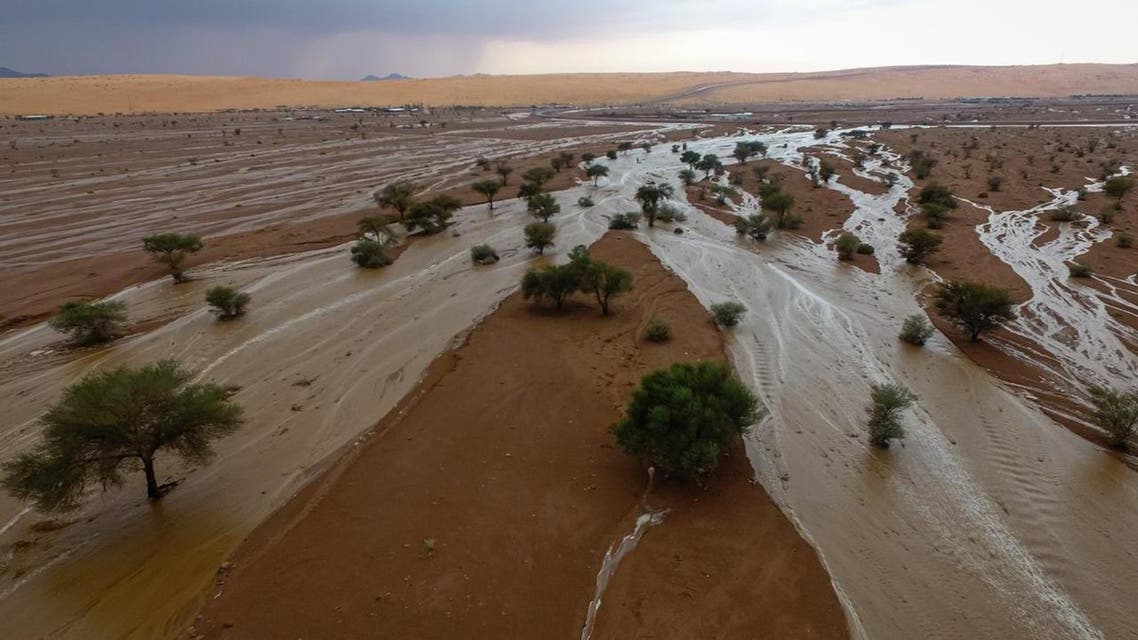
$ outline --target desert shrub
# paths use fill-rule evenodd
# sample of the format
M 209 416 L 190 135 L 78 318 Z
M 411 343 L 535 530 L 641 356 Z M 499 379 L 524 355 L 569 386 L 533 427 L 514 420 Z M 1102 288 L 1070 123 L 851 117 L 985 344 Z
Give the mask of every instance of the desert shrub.
M 918 195 L 918 203 L 922 205 L 928 203 L 935 203 L 940 205 L 947 209 L 955 209 L 957 206 L 957 202 L 953 193 L 948 187 L 935 182 L 932 182 L 921 189 Z
M 928 202 L 920 205 L 922 213 L 925 217 L 927 226 L 931 229 L 939 229 L 943 227 L 946 220 L 949 209 L 940 203 L 934 202 Z
M 668 203 L 664 203 L 659 206 L 656 215 L 656 220 L 665 223 L 681 223 L 687 220 L 686 215 L 679 207 Z
M 695 364 L 681 363 L 645 376 L 635 391 L 624 415 L 612 429 L 618 444 L 624 452 L 642 459 L 648 464 L 668 475 L 699 481 L 717 468 L 721 456 L 726 453 L 733 439 L 745 432 L 757 418 L 757 400 L 753 393 L 733 376 L 728 366 L 717 362 L 700 362 Z
M 760 241 L 765 241 L 769 234 L 773 226 L 764 214 L 754 214 L 747 216 L 740 216 L 735 219 L 735 227 L 738 234 L 747 236 L 753 240 Z
M 987 186 L 989 191 L 994 192 L 999 192 L 1001 187 L 1004 180 L 1002 176 L 989 176 L 987 179 Z
M 220 320 L 230 320 L 244 315 L 246 308 L 251 300 L 251 296 L 247 293 L 240 292 L 232 288 L 223 286 L 215 286 L 206 292 L 205 299 Z
M 166 449 L 193 463 L 202 463 L 211 455 L 211 441 L 236 429 L 241 423 L 241 408 L 230 401 L 231 390 L 216 385 L 193 383 L 194 375 L 168 359 L 137 369 L 122 367 L 89 374 L 65 390 L 61 400 L 43 415 L 43 440 L 34 448 L 4 465 L 2 483 L 19 500 L 32 500 L 39 509 L 50 512 L 76 508 L 88 485 L 121 486 L 124 472 L 142 467 L 146 477 L 147 495 L 153 501 L 164 494 L 156 479 L 154 453 Z
M 697 181 L 697 175 L 692 169 L 683 169 L 677 174 L 681 181 L 686 186 L 691 186 Z
M 164 233 L 144 238 L 143 242 L 144 250 L 152 254 L 156 262 L 167 265 L 175 282 L 179 283 L 185 281 L 184 270 L 184 262 L 189 255 L 198 251 L 204 246 L 199 236 L 170 233 Z
M 57 331 L 70 334 L 74 343 L 81 345 L 89 345 L 111 341 L 125 334 L 126 306 L 122 301 L 105 301 L 92 303 L 80 302 L 70 302 L 62 305 L 56 315 L 49 320 L 49 326 Z
M 873 245 L 863 242 L 858 245 L 856 252 L 859 254 L 868 255 L 872 255 L 875 253 L 875 249 Z
M 606 157 L 610 160 L 616 160 L 618 156 L 618 154 L 616 150 L 609 149 L 611 150 L 606 151 Z
M 590 208 L 596 205 L 595 204 L 592 198 L 587 196 L 582 196 L 577 200 L 577 205 L 582 208 Z
M 1089 278 L 1093 273 L 1092 269 L 1087 265 L 1079 263 L 1071 263 L 1069 266 L 1069 272 L 1071 277 L 1078 278 Z
M 1129 176 L 1124 176 L 1120 175 L 1109 178 L 1104 182 L 1103 190 L 1106 194 L 1114 198 L 1119 201 L 1134 187 L 1134 179 Z
M 654 318 L 648 323 L 644 334 L 646 339 L 652 342 L 661 343 L 668 341 L 671 337 L 671 330 L 669 325 L 665 321 Z
M 727 185 L 717 184 L 712 187 L 711 191 L 717 204 L 722 205 L 726 204 L 729 197 L 735 195 L 736 191 L 733 187 Z
M 350 249 L 350 258 L 358 267 L 373 269 L 390 265 L 393 261 L 387 253 L 385 244 L 365 237 L 358 240 Z
M 1014 318 L 1010 292 L 1005 289 L 976 282 L 975 281 L 951 281 L 939 287 L 935 295 L 935 303 L 939 313 L 956 324 L 968 333 L 972 341 L 977 341 L 983 331 L 995 328 L 1004 322 Z
M 1138 391 L 1124 392 L 1096 385 L 1089 388 L 1092 406 L 1089 418 L 1092 423 L 1105 431 L 1112 446 L 1126 448 L 1128 441 L 1133 434 L 1138 423 Z
M 879 448 L 888 448 L 892 439 L 902 439 L 905 434 L 899 420 L 900 413 L 917 399 L 908 389 L 903 386 L 895 384 L 872 384 L 871 389 L 871 400 L 867 408 L 868 419 L 867 424 L 870 444 Z
M 821 160 L 818 167 L 818 173 L 819 177 L 823 183 L 827 183 L 836 175 L 836 171 L 832 165 L 826 160 Z
M 1111 205 L 1107 205 L 1100 211 L 1099 218 L 1100 222 L 1105 225 L 1111 224 L 1117 211 L 1115 207 Z
M 899 337 L 902 341 L 919 346 L 924 345 L 927 340 L 934 333 L 934 329 L 924 316 L 919 314 L 914 314 L 906 318 L 903 322 Z
M 1063 205 L 1050 212 L 1050 218 L 1052 221 L 1063 222 L 1075 222 L 1083 219 L 1083 214 L 1078 211 L 1074 206 L 1068 205 Z
M 902 256 L 911 264 L 921 264 L 926 257 L 939 250 L 943 240 L 939 234 L 925 229 L 911 229 L 903 232 L 898 236 L 899 250 Z
M 728 301 L 711 305 L 710 309 L 715 322 L 719 327 L 732 327 L 736 326 L 748 309 L 742 304 L 736 301 Z
M 931 174 L 933 169 L 938 162 L 937 159 L 927 154 L 920 150 L 915 150 L 908 154 L 907 158 L 916 178 L 922 180 L 928 178 Z
M 1127 232 L 1123 232 L 1118 235 L 1116 239 L 1116 243 L 1119 248 L 1131 248 L 1133 245 L 1133 236 Z
M 471 258 L 473 263 L 479 265 L 484 265 L 493 264 L 499 261 L 499 256 L 496 250 L 491 246 L 487 244 L 474 245 L 471 249 Z
M 852 260 L 854 255 L 861 243 L 860 239 L 855 235 L 848 232 L 843 232 L 835 242 L 835 247 L 839 259 L 845 261 Z
M 544 222 L 536 222 L 528 224 L 524 228 L 525 243 L 527 247 L 536 250 L 539 254 L 543 254 L 545 248 L 554 245 L 553 241 L 556 231 L 556 227 L 552 223 Z
M 1077 199 L 1080 201 L 1084 201 L 1088 194 L 1088 190 L 1084 187 L 1080 187 L 1077 191 Z
M 616 214 L 609 218 L 609 224 L 607 228 L 617 230 L 626 230 L 638 228 L 640 214 L 636 212 L 627 212 L 625 213 Z

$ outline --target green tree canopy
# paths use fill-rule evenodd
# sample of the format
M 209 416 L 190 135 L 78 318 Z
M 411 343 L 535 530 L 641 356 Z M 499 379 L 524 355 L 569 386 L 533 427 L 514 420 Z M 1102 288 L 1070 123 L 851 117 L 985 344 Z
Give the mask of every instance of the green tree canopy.
M 428 234 L 438 233 L 447 227 L 455 211 L 461 210 L 462 204 L 456 197 L 445 194 L 441 194 L 429 200 L 414 203 L 407 213 L 405 224 L 409 230 L 413 231 L 421 229 Z
M 594 186 L 598 186 L 598 181 L 600 177 L 606 177 L 610 174 L 609 166 L 599 165 L 589 165 L 586 170 L 586 176 L 593 179 Z
M 500 190 L 502 185 L 499 181 L 493 180 L 481 180 L 474 183 L 472 187 L 475 191 L 485 197 L 491 210 L 493 209 L 494 202 L 494 198 Z
M 144 238 L 144 250 L 152 254 L 157 262 L 167 265 L 175 282 L 181 282 L 185 281 L 184 272 L 184 262 L 189 255 L 198 251 L 204 246 L 199 236 L 170 233 L 164 233 Z
M 699 481 L 715 470 L 721 457 L 728 449 L 733 438 L 746 431 L 757 419 L 757 400 L 753 393 L 733 376 L 728 366 L 718 362 L 678 363 L 667 369 L 648 374 L 634 392 L 625 414 L 612 430 L 620 447 L 627 453 L 638 457 L 667 474 Z
M 400 221 L 404 219 L 406 213 L 414 202 L 413 197 L 419 188 L 414 183 L 407 181 L 398 181 L 384 186 L 381 190 L 375 193 L 372 197 L 381 208 L 391 208 L 398 212 Z
M 43 511 L 65 510 L 77 506 L 88 484 L 115 486 L 123 484 L 123 473 L 141 466 L 146 478 L 148 497 L 153 500 L 162 496 L 153 464 L 158 451 L 169 450 L 191 462 L 200 463 L 211 457 L 211 441 L 235 430 L 241 423 L 241 408 L 230 400 L 231 392 L 219 385 L 190 383 L 194 376 L 173 361 L 166 360 L 137 369 L 125 367 L 89 374 L 64 391 L 62 399 L 43 416 L 43 440 L 37 447 L 3 466 L 3 484 L 16 498 L 33 501 Z
M 1010 293 L 1005 289 L 971 281 L 952 281 L 943 285 L 937 290 L 935 302 L 938 312 L 968 332 L 972 341 L 977 341 L 983 331 L 995 328 L 1004 322 L 1014 318 Z
M 229 287 L 217 286 L 207 290 L 205 298 L 207 303 L 218 316 L 219 320 L 231 320 L 244 315 L 246 308 L 251 300 L 251 296 L 247 293 L 241 292 Z
M 91 345 L 110 341 L 122 336 L 125 332 L 126 312 L 126 304 L 120 301 L 105 301 L 96 303 L 76 302 L 65 303 L 54 317 L 49 320 L 49 326 L 57 331 L 71 334 L 72 340 L 78 345 Z
M 556 226 L 548 222 L 534 222 L 525 226 L 523 231 L 527 247 L 536 250 L 539 254 L 543 254 L 544 249 L 554 244 L 553 239 L 556 232 Z

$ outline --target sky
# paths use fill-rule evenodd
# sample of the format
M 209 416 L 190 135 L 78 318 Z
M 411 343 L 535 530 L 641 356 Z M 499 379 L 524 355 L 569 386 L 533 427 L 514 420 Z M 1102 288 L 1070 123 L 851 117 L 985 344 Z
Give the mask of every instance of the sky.
M 1048 64 L 1062 62 L 1138 63 L 1138 48 L 1132 32 L 1138 19 L 1137 0 L 1085 0 L 1074 5 L 1048 0 L 596 0 L 560 3 L 538 0 L 485 0 L 478 2 L 429 0 L 0 0 L 0 66 L 49 74 L 166 73 L 343 79 L 395 72 L 418 77 L 481 73 L 495 74 L 632 71 L 810 71 L 858 67 L 923 64 Z

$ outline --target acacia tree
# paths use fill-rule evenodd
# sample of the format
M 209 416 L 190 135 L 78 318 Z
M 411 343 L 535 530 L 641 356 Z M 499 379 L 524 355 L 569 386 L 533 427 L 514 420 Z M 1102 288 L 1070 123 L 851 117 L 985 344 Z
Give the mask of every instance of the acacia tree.
M 407 219 L 405 223 L 408 229 L 412 231 L 421 229 L 428 234 L 437 233 L 445 229 L 454 213 L 462 208 L 462 202 L 455 197 L 445 194 L 441 194 L 427 201 L 415 203 L 408 211 Z
M 542 219 L 543 222 L 547 222 L 550 217 L 560 212 L 561 208 L 554 198 L 551 194 L 542 192 L 534 195 L 528 199 L 527 210 L 534 216 Z
M 610 171 L 608 166 L 597 164 L 599 165 L 589 165 L 586 170 L 586 176 L 593 179 L 594 187 L 598 186 L 598 181 L 600 177 L 607 177 Z
M 1004 322 L 1014 318 L 1010 293 L 1005 289 L 971 281 L 953 281 L 940 286 L 936 293 L 935 304 L 939 313 L 967 331 L 972 341 L 978 341 L 983 331 L 995 328 Z
M 122 485 L 124 472 L 141 467 L 145 475 L 148 499 L 157 500 L 165 493 L 156 480 L 155 455 L 166 449 L 193 463 L 205 462 L 212 454 L 211 441 L 235 430 L 242 423 L 240 407 L 231 401 L 232 390 L 214 384 L 191 383 L 194 375 L 169 359 L 137 369 L 125 367 L 89 374 L 65 390 L 62 399 L 43 416 L 43 441 L 33 450 L 4 465 L 2 483 L 16 498 L 33 501 L 43 511 L 65 510 L 77 506 L 88 484 L 96 483 L 104 487 Z
M 177 283 L 185 282 L 184 269 L 184 263 L 190 254 L 195 253 L 204 246 L 199 236 L 170 233 L 164 233 L 144 238 L 143 242 L 144 250 L 152 254 L 155 260 L 169 267 L 173 280 Z
M 534 222 L 525 226 L 523 231 L 527 247 L 536 250 L 539 254 L 543 254 L 544 249 L 554 244 L 553 239 L 556 232 L 556 227 L 552 223 L 544 222 Z
M 474 183 L 472 187 L 474 190 L 485 197 L 488 203 L 490 210 L 493 210 L 494 198 L 503 185 L 498 181 L 494 180 L 481 180 Z
M 654 182 L 650 182 L 639 187 L 636 192 L 634 197 L 640 204 L 645 217 L 648 221 L 648 226 L 652 227 L 660 211 L 660 207 L 665 201 L 673 196 L 673 189 L 670 183 L 664 183 L 658 184 Z
M 49 326 L 58 331 L 71 334 L 73 341 L 79 345 L 91 345 L 110 341 L 122 336 L 125 332 L 126 312 L 126 304 L 120 301 L 105 301 L 96 303 L 76 302 L 65 303 L 56 315 L 49 320 Z
M 681 153 L 680 158 L 681 162 L 687 164 L 689 169 L 693 171 L 695 170 L 696 166 L 700 161 L 702 157 L 700 153 L 690 150 Z
M 409 181 L 398 181 L 384 186 L 382 190 L 375 193 L 372 197 L 381 208 L 393 208 L 399 215 L 399 219 L 403 221 L 406 213 L 414 202 L 413 197 L 418 189 L 417 185 Z
M 547 298 L 554 302 L 557 309 L 561 310 L 565 302 L 571 294 L 578 290 L 580 286 L 580 271 L 570 263 L 563 265 L 553 265 L 540 269 L 530 268 L 523 277 L 521 287 L 524 299 L 534 299 L 538 304 Z
M 1129 176 L 1121 175 L 1112 177 L 1106 180 L 1103 187 L 1104 192 L 1108 195 L 1116 199 L 1116 208 L 1121 207 L 1121 201 L 1125 196 L 1134 186 L 1134 180 Z
M 723 165 L 716 154 L 706 154 L 696 163 L 695 168 L 705 171 L 704 179 L 709 178 L 713 172 L 718 172 L 723 169 Z
M 912 229 L 902 232 L 898 237 L 898 247 L 901 254 L 910 264 L 921 264 L 926 257 L 939 250 L 943 238 L 938 234 L 926 229 Z
M 1111 446 L 1126 448 L 1128 441 L 1133 434 L 1138 423 L 1138 391 L 1120 391 L 1096 385 L 1089 388 L 1093 408 L 1089 416 L 1091 422 L 1106 432 Z
M 526 170 L 522 175 L 523 180 L 537 185 L 541 187 L 547 182 L 554 177 L 555 173 L 552 169 L 545 167 L 536 167 Z
M 621 449 L 667 474 L 699 482 L 717 468 L 720 459 L 729 449 L 732 439 L 745 432 L 757 419 L 757 400 L 753 393 L 733 376 L 728 366 L 718 362 L 676 363 L 643 377 L 624 415 L 612 430 Z
M 496 164 L 494 170 L 501 178 L 501 184 L 504 186 L 508 184 L 508 176 L 515 170 L 507 164 L 504 160 L 499 160 Z
M 631 272 L 622 268 L 592 259 L 584 245 L 579 245 L 570 252 L 570 264 L 579 270 L 580 288 L 581 293 L 593 293 L 604 316 L 609 314 L 611 299 L 631 290 L 633 280 Z

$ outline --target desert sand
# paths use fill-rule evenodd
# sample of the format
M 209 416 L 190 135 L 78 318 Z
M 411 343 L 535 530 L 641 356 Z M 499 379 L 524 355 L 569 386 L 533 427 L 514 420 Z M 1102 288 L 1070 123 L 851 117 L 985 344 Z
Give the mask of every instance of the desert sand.
M 609 430 L 641 375 L 674 362 L 725 358 L 722 336 L 680 279 L 665 269 L 635 237 L 611 232 L 592 247 L 592 256 L 631 269 L 636 289 L 619 303 L 615 316 L 602 317 L 583 295 L 563 314 L 535 307 L 514 292 L 455 349 L 436 360 L 422 385 L 374 429 L 364 443 L 254 532 L 233 558 L 234 565 L 207 594 L 203 617 L 186 635 L 226 638 L 360 637 L 577 637 L 583 628 L 605 550 L 629 532 L 643 510 L 669 510 L 663 522 L 647 531 L 629 564 L 620 567 L 611 591 L 603 594 L 593 638 L 743 637 L 757 629 L 781 638 L 844 638 L 847 625 L 824 568 L 782 513 L 751 480 L 740 440 L 707 490 L 662 480 L 645 499 L 645 469 L 616 450 Z M 642 330 L 653 317 L 669 322 L 676 338 L 662 345 L 645 341 Z
M 744 74 L 740 73 L 568 74 L 508 76 L 481 75 L 379 82 L 340 82 L 258 78 L 144 75 L 62 77 L 0 80 L 0 115 L 166 112 L 196 112 L 226 109 L 269 109 L 281 106 L 359 107 L 422 104 L 429 106 L 466 105 L 517 107 L 551 104 L 624 105 L 648 102 L 674 102 L 694 106 L 788 101 L 1009 96 L 1061 97 L 1077 94 L 1138 94 L 1138 65 L 1071 64 L 1042 66 L 976 67 L 951 66 L 870 68 L 808 73 Z

